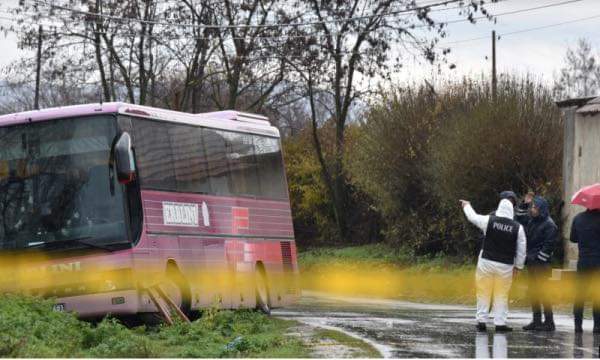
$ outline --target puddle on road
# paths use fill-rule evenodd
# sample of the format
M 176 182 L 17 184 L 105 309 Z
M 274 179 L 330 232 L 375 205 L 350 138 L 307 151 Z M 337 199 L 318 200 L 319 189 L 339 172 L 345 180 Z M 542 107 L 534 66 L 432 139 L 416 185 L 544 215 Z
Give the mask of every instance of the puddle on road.
M 495 334 L 491 331 L 483 334 L 475 332 L 473 316 L 474 309 L 462 306 L 430 305 L 419 306 L 419 304 L 390 300 L 370 300 L 351 298 L 330 297 L 312 294 L 304 297 L 295 307 L 273 313 L 279 316 L 296 320 L 310 325 L 338 330 L 352 336 L 358 337 L 370 343 L 386 357 L 418 357 L 422 358 L 439 357 L 501 357 L 518 358 L 527 357 L 534 358 L 545 357 L 550 358 L 597 357 L 600 344 L 600 336 L 594 337 L 591 333 L 592 322 L 587 319 L 584 325 L 585 333 L 581 336 L 575 336 L 572 331 L 572 319 L 566 315 L 558 315 L 556 319 L 558 331 L 551 333 L 533 333 L 520 330 L 521 326 L 530 321 L 530 314 L 523 311 L 512 311 L 509 321 L 516 331 L 506 334 Z

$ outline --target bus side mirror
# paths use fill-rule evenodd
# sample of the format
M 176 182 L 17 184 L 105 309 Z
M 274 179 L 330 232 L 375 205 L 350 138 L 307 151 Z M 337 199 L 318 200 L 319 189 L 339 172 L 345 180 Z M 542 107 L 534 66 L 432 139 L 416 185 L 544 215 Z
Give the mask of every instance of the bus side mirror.
M 123 132 L 115 144 L 114 149 L 114 156 L 117 174 L 118 181 L 123 184 L 131 183 L 135 178 L 135 165 L 132 146 L 131 136 L 127 132 Z

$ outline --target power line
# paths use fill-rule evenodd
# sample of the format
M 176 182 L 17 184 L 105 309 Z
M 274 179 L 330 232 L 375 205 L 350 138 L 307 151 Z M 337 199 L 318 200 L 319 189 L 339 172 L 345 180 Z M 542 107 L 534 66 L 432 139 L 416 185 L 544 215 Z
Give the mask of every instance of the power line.
M 522 9 L 509 11 L 504 12 L 490 15 L 494 18 L 500 16 L 511 15 L 526 12 L 564 5 L 577 2 L 584 1 L 582 0 L 570 0 L 554 3 L 548 4 L 534 7 Z M 471 21 L 468 19 L 458 19 L 456 20 L 452 20 L 444 22 L 446 24 L 450 24 L 468 21 Z M 473 20 L 486 19 L 488 16 L 480 16 L 478 17 L 474 17 Z
M 402 10 L 387 12 L 380 14 L 374 14 L 338 19 L 313 21 L 309 21 L 298 23 L 276 23 L 266 24 L 234 25 L 201 25 L 190 23 L 175 23 L 122 17 L 91 12 L 70 8 L 58 5 L 50 4 L 42 0 L 31 0 L 35 3 L 52 8 L 79 14 L 84 15 L 98 17 L 105 19 L 118 21 L 137 22 L 142 24 L 153 25 L 210 29 L 234 29 L 257 28 L 297 27 L 300 26 L 310 26 L 358 21 L 378 17 L 385 17 L 411 13 L 420 10 L 430 9 L 431 7 L 446 6 L 453 3 L 459 3 L 465 0 L 448 0 L 429 4 L 429 5 L 414 7 Z
M 422 5 L 408 9 L 387 12 L 380 14 L 373 14 L 339 19 L 316 21 L 316 20 L 299 23 L 281 23 L 250 25 L 201 25 L 190 23 L 185 23 L 181 24 L 122 17 L 91 12 L 50 4 L 42 0 L 31 0 L 39 4 L 62 10 L 89 16 L 93 16 L 113 20 L 131 22 L 135 22 L 152 25 L 199 28 L 206 29 L 224 29 L 257 28 L 289 27 L 304 26 L 310 26 L 344 22 L 364 20 L 376 17 L 387 17 L 411 13 L 419 10 L 440 11 L 462 8 L 462 6 L 458 6 L 442 9 L 431 9 L 431 7 L 447 6 L 452 3 L 460 2 L 463 0 L 448 0 L 440 2 L 433 2 L 427 5 Z M 514 14 L 548 8 L 582 1 L 584 0 L 569 0 L 556 3 L 494 14 L 490 14 L 491 17 L 495 17 Z M 470 21 L 475 20 L 486 19 L 489 17 L 484 15 L 467 19 L 460 19 L 441 22 L 445 24 L 450 24 Z M 431 25 L 418 25 L 413 28 L 421 28 L 428 27 Z M 497 0 L 500 2 L 505 0 Z
M 547 25 L 523 29 L 500 34 L 499 33 L 498 38 L 505 36 L 509 36 L 522 33 L 540 30 L 564 25 L 572 23 L 600 18 L 600 14 L 576 19 Z M 531 11 L 549 7 L 557 6 L 579 1 L 582 0 L 570 0 L 531 8 L 516 10 L 497 14 L 493 16 L 500 16 L 514 14 L 527 11 Z M 439 43 L 438 45 L 442 46 L 489 39 L 487 35 L 482 37 L 478 37 L 448 42 Z M 1 19 L 12 20 L 16 20 L 13 18 L 0 17 Z M 313 37 L 316 35 L 303 35 L 298 37 Z M 344 52 L 343 55 L 349 55 L 354 54 L 351 52 Z M 369 52 L 362 52 L 358 55 L 367 55 Z M 179 38 L 185 39 L 190 38 L 183 36 Z M 281 38 L 282 36 L 276 37 L 267 37 L 270 38 Z M 272 56 L 271 58 L 280 58 L 277 56 Z M 207 38 L 196 38 L 199 39 L 209 39 Z M 258 59 L 264 58 L 259 56 Z M 262 39 L 262 37 L 258 37 L 258 39 Z M 423 43 L 416 43 L 422 45 Z
M 491 17 L 497 17 L 533 11 L 553 7 L 559 6 L 582 1 L 584 0 L 568 0 L 529 8 L 514 10 L 492 14 Z M 327 36 L 314 34 L 298 35 L 288 35 L 266 36 L 258 36 L 255 38 L 262 40 L 292 38 L 324 38 Z M 194 40 L 209 40 L 214 39 L 209 37 L 192 37 L 184 35 L 174 35 L 166 38 L 168 40 L 187 39 Z M 472 19 L 460 19 L 440 22 L 446 24 L 453 24 L 463 22 L 467 22 L 473 20 L 486 19 L 488 16 L 479 16 Z M 232 40 L 247 40 L 247 38 L 241 37 L 229 38 Z M 421 28 L 428 27 L 431 25 L 417 25 L 412 28 Z M 483 38 L 478 38 L 456 41 L 460 42 L 483 39 Z M 139 34 L 133 33 L 124 33 L 124 35 L 135 36 Z M 15 20 L 17 19 L 12 19 L 0 17 L 1 18 L 7 20 Z M 85 12 L 89 14 L 95 15 L 95 13 L 91 13 Z M 165 39 L 163 35 L 160 39 Z M 172 25 L 178 25 L 176 24 L 168 23 Z M 132 20 L 139 21 L 136 19 L 130 19 Z M 507 0 L 499 0 L 503 2 Z M 54 25 L 58 27 L 62 25 Z M 78 12 L 80 10 L 73 10 Z M 138 20 L 143 22 L 145 20 Z M 334 33 L 333 35 L 338 35 Z
M 550 24 L 542 26 L 529 28 L 503 33 L 498 35 L 498 40 L 502 37 L 528 32 L 540 30 L 555 27 L 573 23 L 595 19 L 600 18 L 600 14 L 591 16 L 580 18 L 562 22 Z M 489 36 L 481 36 L 483 37 L 478 37 L 460 40 L 449 42 L 440 43 L 439 45 L 447 45 L 468 42 L 489 39 Z

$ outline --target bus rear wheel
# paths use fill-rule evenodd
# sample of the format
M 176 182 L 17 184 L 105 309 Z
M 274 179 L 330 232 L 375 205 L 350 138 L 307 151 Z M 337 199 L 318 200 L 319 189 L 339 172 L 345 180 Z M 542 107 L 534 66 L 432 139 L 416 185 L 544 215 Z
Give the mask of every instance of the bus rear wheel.
M 271 313 L 271 308 L 269 298 L 269 289 L 265 271 L 260 265 L 257 270 L 255 275 L 256 293 L 256 309 L 268 315 Z

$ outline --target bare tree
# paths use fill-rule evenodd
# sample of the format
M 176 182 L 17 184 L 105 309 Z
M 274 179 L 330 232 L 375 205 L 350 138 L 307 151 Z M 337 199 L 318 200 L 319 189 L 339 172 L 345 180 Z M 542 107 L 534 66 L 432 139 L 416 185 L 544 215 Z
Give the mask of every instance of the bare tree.
M 559 75 L 555 78 L 554 91 L 554 96 L 558 98 L 579 97 L 584 97 L 598 95 L 600 91 L 600 62 L 594 53 L 591 44 L 587 39 L 579 39 L 575 48 L 568 48 L 564 60 L 564 67 L 560 70 Z
M 290 19 L 284 9 L 286 2 L 279 0 L 253 0 L 249 1 L 233 0 L 224 0 L 221 4 L 220 12 L 217 20 L 222 29 L 218 34 L 219 38 L 219 70 L 213 80 L 213 88 L 211 92 L 216 106 L 221 109 L 228 108 L 260 111 L 273 93 L 277 91 L 285 76 L 285 61 L 273 56 L 275 51 L 287 40 L 281 36 L 284 30 L 279 26 L 268 26 L 273 23 L 282 24 L 289 23 Z M 242 97 L 253 99 L 242 106 L 238 100 Z
M 9 9 L 15 16 L 14 24 L 1 29 L 17 33 L 21 49 L 30 50 L 37 44 L 34 37 L 37 33 L 38 23 L 45 24 L 44 39 L 44 62 L 47 69 L 57 69 L 57 63 L 62 63 L 72 77 L 78 77 L 101 85 L 103 100 L 126 100 L 133 103 L 156 105 L 157 84 L 161 84 L 162 77 L 169 79 L 173 73 L 185 74 L 181 89 L 177 91 L 178 101 L 163 102 L 177 108 L 194 107 L 193 100 L 199 98 L 198 90 L 209 58 L 216 47 L 216 42 L 210 40 L 216 33 L 205 25 L 214 24 L 214 0 L 184 0 L 176 3 L 153 0 L 91 0 L 78 3 L 68 0 L 45 1 L 29 0 Z
M 450 49 L 437 49 L 438 40 L 446 35 L 444 23 L 437 21 L 430 16 L 431 7 L 453 4 L 467 20 L 474 21 L 473 13 L 480 12 L 489 18 L 482 1 L 446 1 L 421 7 L 415 0 L 354 0 L 348 1 L 310 0 L 297 2 L 295 8 L 306 14 L 305 26 L 296 27 L 292 31 L 306 36 L 299 36 L 293 48 L 286 48 L 286 53 L 282 55 L 295 71 L 299 82 L 303 83 L 304 91 L 309 101 L 314 145 L 321 167 L 323 178 L 333 200 L 333 211 L 340 235 L 343 239 L 348 235 L 347 213 L 348 209 L 346 180 L 343 160 L 345 144 L 345 128 L 357 99 L 368 97 L 371 86 L 381 81 L 389 80 L 393 71 L 401 65 L 401 60 L 407 56 L 416 56 L 408 49 L 415 49 L 418 54 L 431 62 L 448 53 Z M 335 149 L 331 160 L 326 159 L 316 128 L 329 119 L 335 123 Z M 319 117 L 319 109 L 326 109 L 327 118 Z M 321 99 L 330 99 L 326 103 Z
M 35 80 L 32 80 L 30 70 L 33 65 L 33 59 L 24 59 L 3 70 L 5 80 L 0 85 L 0 113 L 5 114 L 30 110 L 35 108 Z M 79 78 L 73 77 L 66 71 L 60 71 L 60 77 L 56 72 L 44 71 L 40 74 L 42 84 L 53 84 L 49 86 L 40 87 L 39 102 L 40 108 L 62 106 L 66 104 L 72 104 L 80 102 L 93 102 L 98 101 L 97 85 L 82 84 Z

